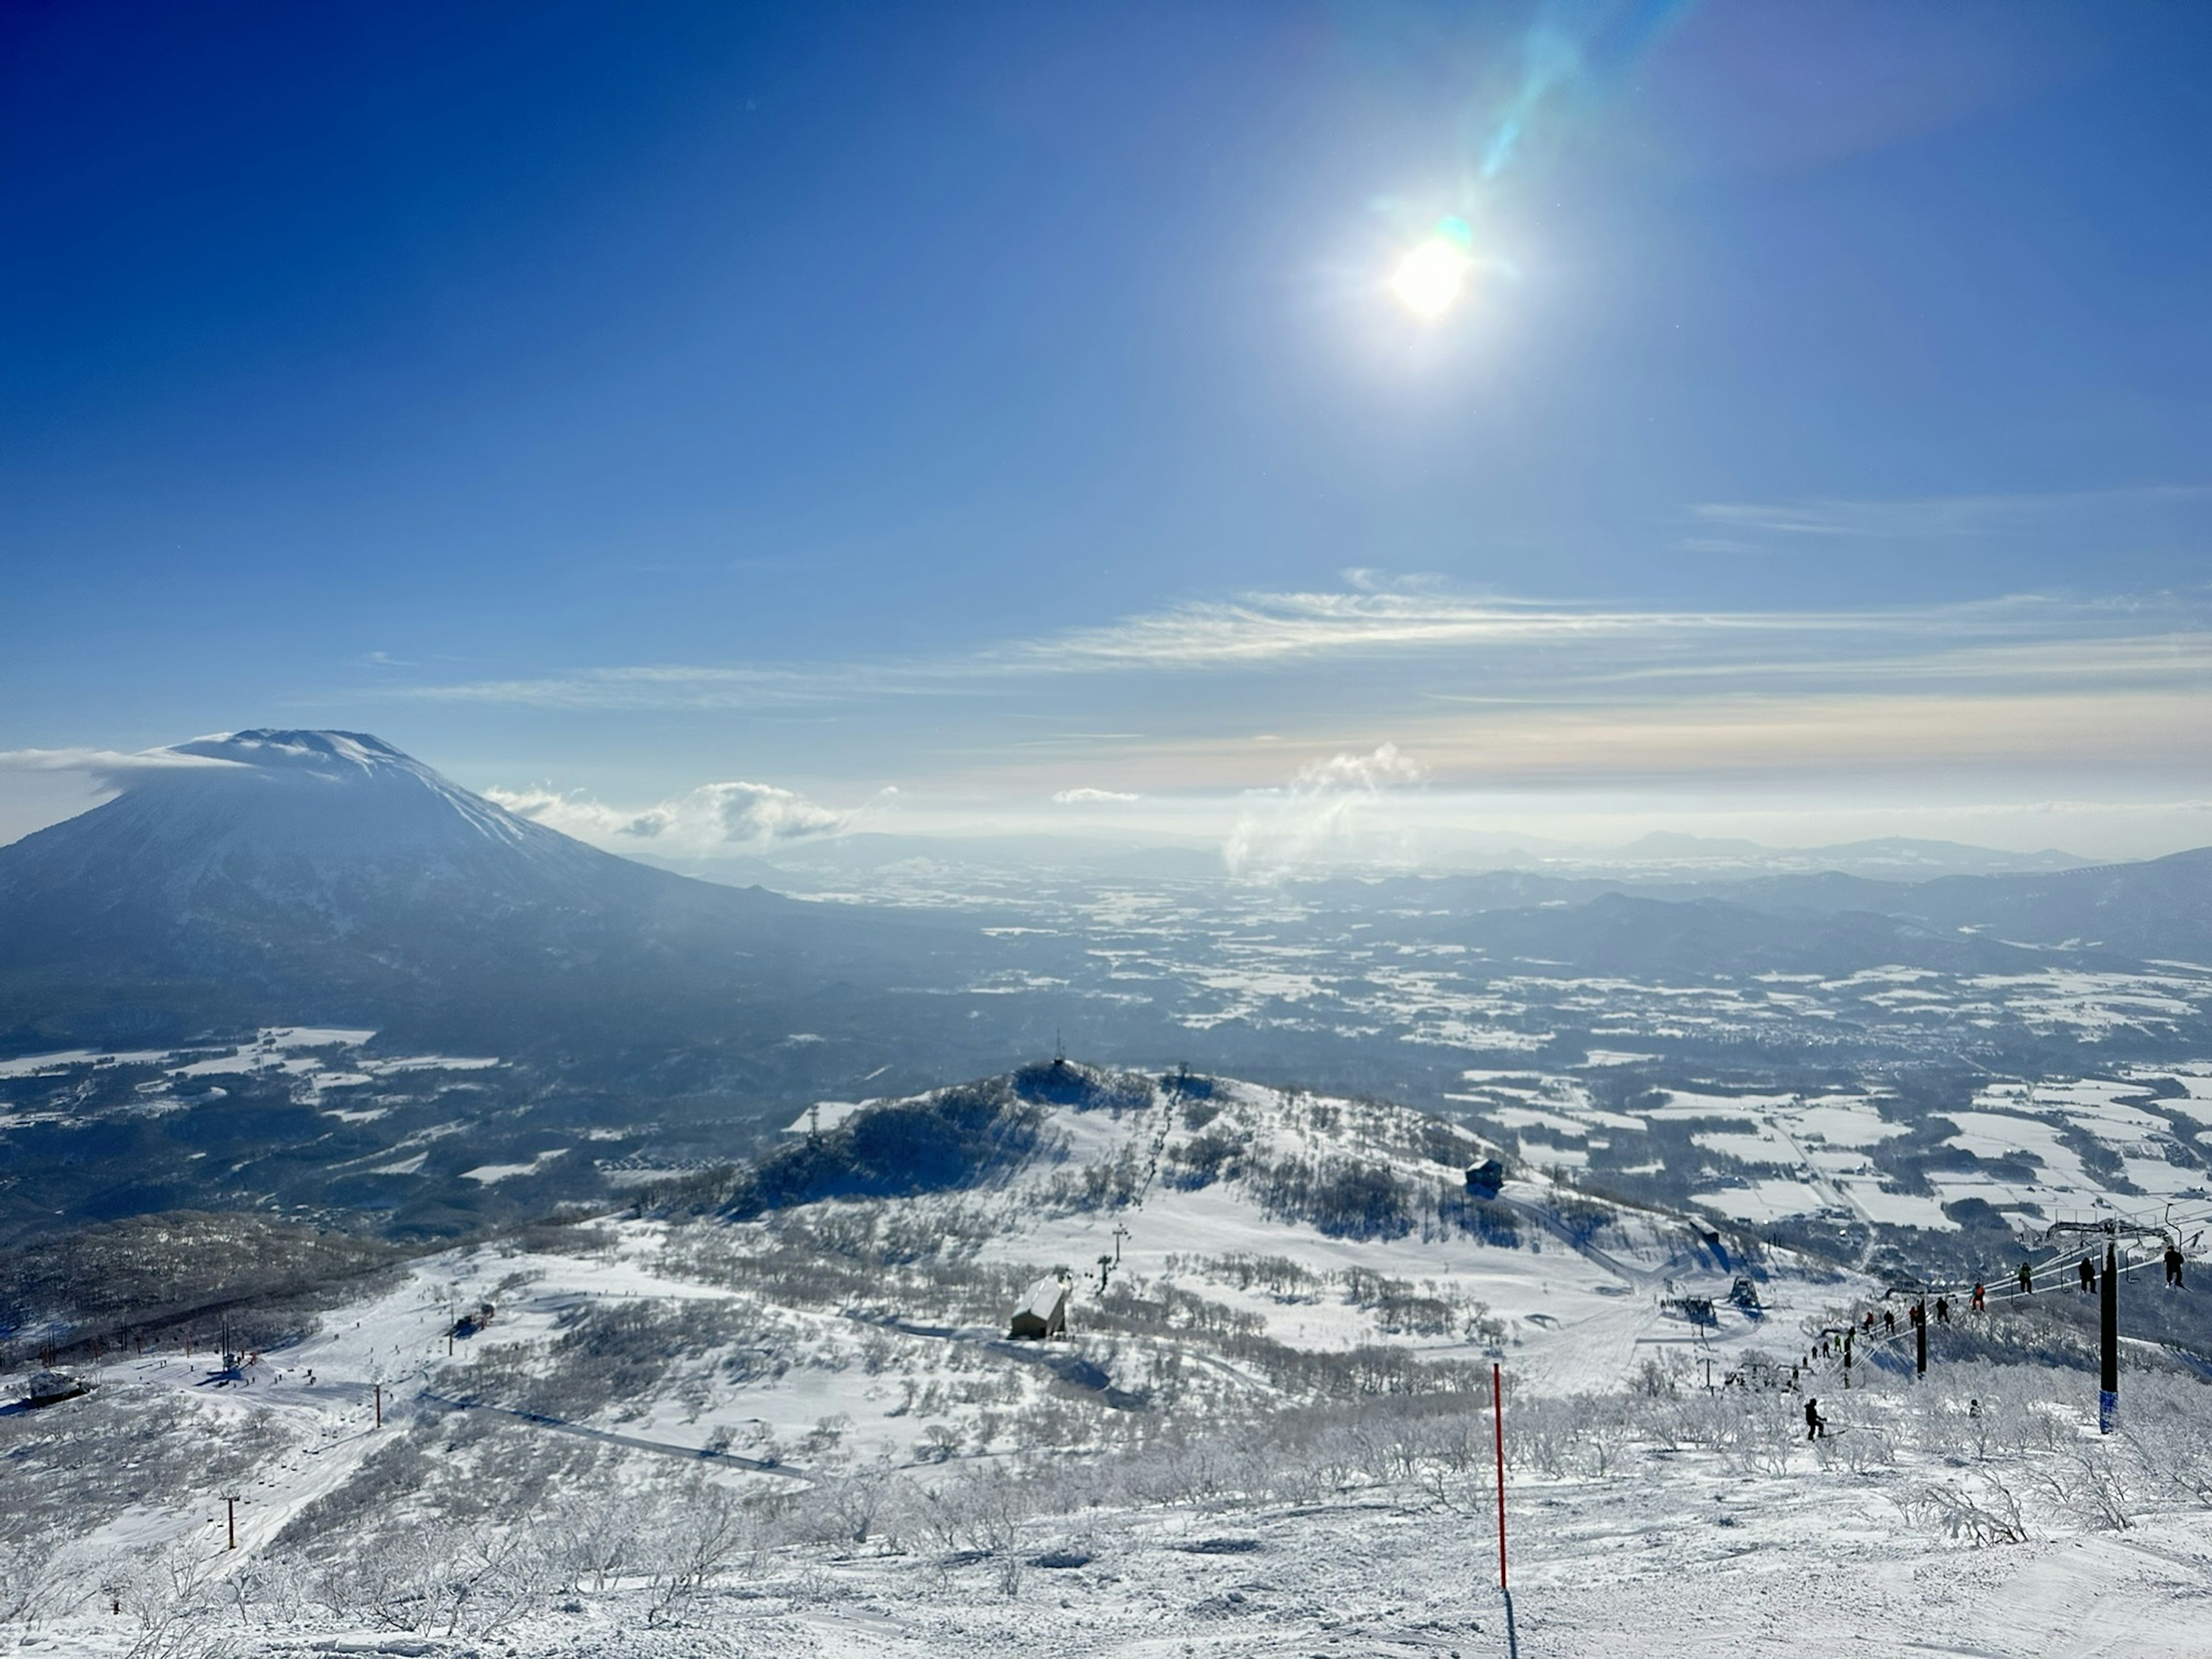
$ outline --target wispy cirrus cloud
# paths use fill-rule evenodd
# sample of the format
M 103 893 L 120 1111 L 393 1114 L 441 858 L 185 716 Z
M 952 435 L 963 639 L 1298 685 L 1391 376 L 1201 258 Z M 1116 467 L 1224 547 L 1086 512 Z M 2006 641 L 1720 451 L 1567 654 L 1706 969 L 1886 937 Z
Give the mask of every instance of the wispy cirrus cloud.
M 793 668 L 647 665 L 586 668 L 538 675 L 416 684 L 388 689 L 386 693 L 403 699 L 578 709 L 623 709 L 793 708 L 848 699 L 858 687 L 851 683 L 842 686 L 823 672 Z
M 1689 509 L 1694 518 L 1721 531 L 1786 538 L 1830 538 L 1908 542 L 1983 537 L 2039 526 L 2075 524 L 2091 517 L 2121 523 L 2212 506 L 2212 486 L 2160 485 L 2095 491 L 1972 495 L 1882 500 L 1804 498 L 1766 501 L 1700 503 Z M 1686 544 L 1707 549 L 1738 547 L 1740 543 L 1693 538 Z
M 2203 606 L 2175 599 L 2087 602 L 2031 594 L 1959 605 L 1818 611 L 1698 610 L 1583 605 L 1363 584 L 1346 590 L 1257 592 L 1231 599 L 1194 601 L 956 655 L 814 664 L 602 666 L 534 676 L 415 684 L 384 693 L 414 699 L 580 709 L 809 710 L 916 696 L 980 696 L 1011 681 L 1117 676 L 1288 672 L 1325 663 L 1366 659 L 1408 672 L 1439 668 L 1557 681 L 1669 674 L 1750 678 L 1765 672 L 1796 677 L 1865 664 L 1956 673 L 1998 669 L 2008 650 L 2021 670 L 2071 664 L 2071 672 L 2192 661 L 2206 635 Z

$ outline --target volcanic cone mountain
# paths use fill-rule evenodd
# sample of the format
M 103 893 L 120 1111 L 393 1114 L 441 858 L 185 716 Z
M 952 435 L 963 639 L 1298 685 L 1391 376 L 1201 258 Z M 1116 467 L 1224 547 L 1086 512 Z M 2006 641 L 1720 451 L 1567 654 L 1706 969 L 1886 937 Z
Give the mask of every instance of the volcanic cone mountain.
M 341 732 L 252 730 L 198 739 L 154 753 L 110 803 L 0 849 L 0 1026 L 19 1048 L 47 1040 L 178 1039 L 212 1027 L 290 1021 L 374 1024 L 422 1039 L 497 1047 L 690 1036 L 782 1037 L 805 1006 L 826 998 L 846 1010 L 876 987 L 925 969 L 932 942 L 925 929 L 672 875 L 598 851 L 483 799 L 375 737 Z

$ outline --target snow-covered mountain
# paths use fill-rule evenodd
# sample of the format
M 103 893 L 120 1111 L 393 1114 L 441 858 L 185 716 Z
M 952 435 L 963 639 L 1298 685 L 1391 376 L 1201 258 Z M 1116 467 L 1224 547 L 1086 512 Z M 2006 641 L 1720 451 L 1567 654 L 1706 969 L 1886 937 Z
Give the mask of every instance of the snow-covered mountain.
M 75 945 L 82 957 L 119 944 L 153 949 L 165 931 L 195 956 L 228 946 L 282 951 L 287 932 L 374 936 L 401 915 L 445 915 L 458 925 L 543 907 L 578 915 L 650 903 L 674 887 L 665 878 L 503 811 L 371 735 L 333 732 L 255 730 L 204 738 L 153 752 L 113 801 L 0 849 L 0 902 L 10 921 L 9 956 L 16 961 Z
M 179 1307 L 177 1257 L 194 1254 L 237 1280 L 237 1253 L 200 1217 L 102 1237 L 106 1345 L 59 1355 L 89 1392 L 0 1416 L 0 1445 L 22 1493 L 0 1518 L 0 1623 L 38 1620 L 40 1650 L 84 1659 L 155 1652 L 647 1655 L 1504 1653 L 1522 1638 L 1548 1653 L 1592 1656 L 1790 1652 L 1894 1627 L 1943 1652 L 2075 1653 L 2090 1613 L 2132 1653 L 2201 1650 L 2207 1385 L 2150 1334 L 2189 1299 L 2141 1277 L 2124 1286 L 2121 1433 L 2097 1436 L 2093 1304 L 2046 1271 L 2039 1294 L 1952 1306 L 1929 1334 L 1929 1370 L 1917 1382 L 1899 1293 L 1681 1215 L 1617 1203 L 1492 1153 L 1454 1125 L 1372 1100 L 1053 1063 L 927 1094 L 801 1115 L 779 1149 L 746 1170 L 644 1194 L 636 1212 L 448 1250 L 331 1290 L 318 1317 L 222 1291 L 222 1312 Z M 1012 1340 L 1008 1315 L 1065 1297 L 1067 1340 Z M 332 1250 L 271 1220 L 256 1224 L 263 1251 L 302 1261 Z M 1496 1594 L 1499 1454 L 1516 1601 Z M 134 1270 L 166 1301 L 120 1340 Z M 1492 1365 L 1504 1372 L 1503 1436 L 1492 1416 Z M 1862 1338 L 1845 1370 L 1838 1322 Z
M 114 800 L 0 849 L 0 1032 L 15 1026 L 19 1048 L 33 1036 L 185 1035 L 215 1026 L 313 1023 L 433 1025 L 474 1047 L 588 1031 L 611 1012 L 635 1018 L 634 1035 L 688 1026 L 692 1037 L 744 1029 L 745 1008 L 790 1005 L 829 985 L 876 982 L 911 967 L 927 928 L 873 924 L 763 892 L 702 884 L 599 852 L 485 801 L 374 736 L 337 732 L 254 730 L 198 739 L 143 757 Z

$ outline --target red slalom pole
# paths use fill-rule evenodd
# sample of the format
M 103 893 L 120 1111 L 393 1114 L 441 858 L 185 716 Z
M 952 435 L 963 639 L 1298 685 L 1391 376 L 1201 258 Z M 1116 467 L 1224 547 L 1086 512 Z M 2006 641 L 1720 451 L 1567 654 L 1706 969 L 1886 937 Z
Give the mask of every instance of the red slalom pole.
M 1502 1374 L 1500 1365 L 1493 1362 L 1493 1418 L 1496 1453 L 1499 1579 L 1502 1593 L 1507 1587 L 1506 1527 L 1502 1415 Z

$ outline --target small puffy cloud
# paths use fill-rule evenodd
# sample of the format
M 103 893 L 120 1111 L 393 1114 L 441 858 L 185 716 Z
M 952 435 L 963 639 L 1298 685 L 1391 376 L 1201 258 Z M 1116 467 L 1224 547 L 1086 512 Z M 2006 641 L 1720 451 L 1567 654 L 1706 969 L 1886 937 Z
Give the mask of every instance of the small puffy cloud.
M 1395 743 L 1384 743 L 1370 753 L 1361 755 L 1341 753 L 1302 768 L 1294 789 L 1315 793 L 1353 790 L 1372 793 L 1390 785 L 1419 781 L 1424 774 L 1419 763 L 1402 753 Z
M 848 815 L 813 802 L 793 792 L 770 785 L 741 781 L 707 785 L 693 795 L 706 804 L 728 841 L 760 842 L 798 840 L 834 833 L 843 827 Z
M 642 809 L 620 809 L 579 793 L 559 793 L 541 787 L 520 790 L 486 789 L 486 796 L 508 811 L 581 840 L 614 848 L 648 842 L 663 852 L 708 854 L 738 848 L 757 848 L 835 834 L 845 828 L 852 816 L 777 786 L 744 781 L 711 783 Z
M 1143 798 L 1138 793 L 1084 787 L 1061 790 L 1054 793 L 1051 799 L 1055 804 L 1072 805 L 1133 802 Z

